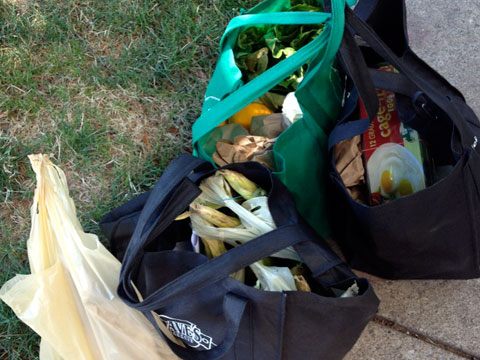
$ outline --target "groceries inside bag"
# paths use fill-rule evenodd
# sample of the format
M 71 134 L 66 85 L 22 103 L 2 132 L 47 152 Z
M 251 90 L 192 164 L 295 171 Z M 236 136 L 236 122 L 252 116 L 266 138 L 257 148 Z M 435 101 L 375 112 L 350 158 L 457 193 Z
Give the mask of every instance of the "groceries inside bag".
M 437 155 L 429 139 L 425 139 L 412 127 L 405 123 L 412 116 L 399 104 L 399 100 L 394 92 L 381 89 L 377 89 L 379 109 L 377 114 L 366 131 L 362 134 L 340 142 L 334 146 L 334 151 L 336 168 L 347 190 L 353 199 L 359 202 L 373 206 L 380 205 L 425 189 L 447 176 L 453 169 L 453 163 Z M 360 117 L 364 119 L 368 117 L 364 104 L 359 98 Z M 391 72 L 397 72 L 392 65 L 382 65 L 379 70 Z
M 189 206 L 189 211 L 184 213 L 177 217 L 177 221 L 190 218 L 192 230 L 192 244 L 194 251 L 203 253 L 209 258 L 214 258 L 221 255 L 232 248 L 252 240 L 277 228 L 269 208 L 267 192 L 242 174 L 236 171 L 225 169 L 220 169 L 212 176 L 207 177 L 202 180 L 199 187 L 202 192 Z M 315 281 L 305 265 L 293 247 L 288 247 L 230 275 L 237 280 L 258 289 L 268 291 L 302 291 L 311 292 Z M 326 296 L 339 297 L 355 297 L 360 292 L 357 284 L 354 280 L 346 290 L 337 288 L 321 289 L 314 287 L 314 291 L 321 292 Z
M 37 185 L 31 210 L 32 222 L 30 237 L 27 244 L 31 275 L 18 275 L 4 284 L 0 291 L 0 298 L 12 308 L 16 315 L 42 337 L 40 352 L 40 360 L 63 359 L 67 360 L 114 359 L 124 360 L 137 359 L 178 359 L 166 346 L 143 314 L 125 305 L 116 293 L 121 264 L 99 241 L 96 235 L 84 233 L 76 216 L 75 205 L 69 195 L 66 178 L 62 170 L 51 163 L 47 155 L 31 155 L 30 160 L 37 177 Z

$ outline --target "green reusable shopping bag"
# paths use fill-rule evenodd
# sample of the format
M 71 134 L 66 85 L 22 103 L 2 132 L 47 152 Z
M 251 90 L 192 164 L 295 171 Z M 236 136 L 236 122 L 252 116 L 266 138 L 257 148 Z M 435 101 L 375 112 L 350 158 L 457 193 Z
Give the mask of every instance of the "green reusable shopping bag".
M 319 12 L 282 12 L 290 7 L 290 0 L 268 0 L 261 3 L 246 13 L 231 20 L 220 42 L 220 56 L 205 95 L 201 116 L 195 122 L 192 129 L 195 155 L 212 162 L 211 157 L 215 151 L 216 138 L 212 138 L 212 130 L 244 107 L 253 102 L 305 64 L 309 63 L 307 72 L 295 93 L 304 115 L 279 136 L 273 148 L 275 164 L 277 169 L 275 173 L 293 194 L 298 209 L 301 214 L 320 235 L 325 236 L 329 235 L 329 227 L 326 198 L 327 176 L 327 136 L 332 128 L 340 110 L 343 87 L 337 72 L 333 65 L 343 34 L 345 0 L 331 0 L 331 13 Z M 296 24 L 318 24 L 325 23 L 323 31 L 313 40 L 291 55 L 246 84 L 242 80 L 242 73 L 235 63 L 234 50 L 238 35 L 246 27 L 273 24 L 291 25 Z

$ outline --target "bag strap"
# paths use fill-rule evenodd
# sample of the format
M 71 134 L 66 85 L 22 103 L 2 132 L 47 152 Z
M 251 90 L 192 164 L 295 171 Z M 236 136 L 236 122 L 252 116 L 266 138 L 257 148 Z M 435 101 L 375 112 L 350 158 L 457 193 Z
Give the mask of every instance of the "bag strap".
M 389 62 L 417 88 L 421 91 L 439 107 L 443 111 L 447 114 L 455 125 L 460 131 L 460 136 L 462 144 L 467 148 L 471 146 L 474 137 L 470 128 L 467 127 L 463 118 L 459 112 L 448 97 L 443 95 L 412 67 L 412 64 L 408 64 L 396 55 L 393 52 L 378 36 L 369 25 L 363 21 L 351 10 L 347 8 L 346 15 L 348 24 L 357 31 L 357 32 L 367 44 L 382 57 Z
M 357 15 L 362 19 L 366 22 L 370 16 L 374 11 L 378 4 L 379 0 L 359 0 L 354 10 Z
M 466 124 L 458 110 L 448 97 L 441 94 L 419 74 L 412 68 L 412 64 L 406 63 L 392 52 L 371 28 L 363 21 L 351 10 L 347 8 L 346 13 L 347 24 L 351 26 L 374 51 L 391 64 L 403 75 L 402 81 L 408 81 L 410 89 L 417 89 L 424 94 L 423 99 L 427 99 L 433 102 L 439 108 L 446 113 L 459 131 L 459 139 L 464 149 L 470 147 L 474 142 L 475 138 L 471 130 Z M 338 126 L 332 133 L 329 142 L 330 149 L 336 142 L 362 133 L 368 128 L 369 124 L 373 119 L 369 111 L 369 120 L 352 121 Z M 369 100 L 373 95 L 371 88 L 367 89 L 363 85 L 358 83 L 360 76 L 358 72 L 365 74 L 370 72 L 361 62 L 354 66 L 346 69 L 358 90 L 360 97 L 365 104 L 369 103 Z M 356 43 L 347 43 L 348 47 L 359 47 Z M 356 53 L 356 50 L 350 49 L 346 50 L 351 54 Z M 349 32 L 345 30 L 345 35 Z M 396 75 L 395 79 L 400 79 Z
M 252 26 L 265 25 L 295 25 L 299 24 L 304 25 L 313 25 L 322 23 L 328 21 L 331 17 L 330 13 L 318 12 L 273 12 L 269 13 L 249 14 L 237 16 L 230 21 L 220 41 L 220 51 L 225 51 L 227 39 L 231 36 L 236 36 L 236 30 Z
M 368 69 L 371 78 L 375 88 L 387 90 L 413 98 L 415 94 L 419 91 L 417 87 L 403 75 L 399 73 L 395 73 L 376 69 Z
M 182 154 L 175 159 L 167 168 L 160 179 L 152 190 L 141 212 L 132 237 L 138 241 L 130 241 L 123 260 L 120 276 L 121 279 L 126 279 L 126 275 L 134 265 L 134 261 L 138 261 L 139 254 L 143 254 L 143 250 L 149 238 L 147 235 L 153 231 L 157 224 L 153 218 L 161 207 L 160 206 L 171 194 L 175 188 L 189 173 L 198 168 L 207 164 L 205 161 L 187 154 Z M 187 199 L 191 202 L 195 199 Z M 134 299 L 138 299 L 135 294 Z M 194 193 L 190 196 L 196 196 Z M 132 286 L 128 284 L 129 289 Z M 119 286 L 121 288 L 122 282 Z
M 202 264 L 173 280 L 148 296 L 142 302 L 134 301 L 127 301 L 128 305 L 135 308 L 140 311 L 152 311 L 162 307 L 162 305 L 178 297 L 194 293 L 208 286 L 216 283 L 226 278 L 231 274 L 248 266 L 253 263 L 295 244 L 312 240 L 298 224 L 284 226 L 276 229 L 257 238 L 231 249 L 227 252 Z M 333 266 L 337 265 L 332 261 Z
M 249 26 L 253 24 L 273 24 L 278 23 L 277 19 L 288 20 L 290 24 L 323 23 L 331 17 L 332 23 L 326 26 L 320 35 L 289 57 L 280 62 L 223 99 L 213 99 L 219 102 L 207 108 L 196 121 L 192 127 L 193 141 L 196 147 L 197 141 L 226 119 L 233 115 L 246 105 L 252 102 L 292 73 L 312 59 L 327 43 L 327 49 L 323 55 L 325 60 L 320 63 L 325 64 L 334 59 L 337 49 L 334 45 L 341 42 L 344 25 L 344 16 L 343 12 L 345 0 L 333 0 L 335 11 L 331 15 L 327 13 L 306 12 L 273 13 L 265 14 L 243 15 L 232 20 L 232 30 L 229 29 L 222 39 L 222 56 L 233 57 L 233 49 L 225 45 L 228 37 L 236 32 L 232 31 L 242 26 Z M 241 25 L 245 20 L 248 25 Z M 201 150 L 195 147 L 196 152 Z M 224 55 L 224 51 L 229 52 Z
M 378 111 L 379 105 L 378 99 L 374 85 L 370 75 L 366 70 L 368 68 L 362 53 L 349 29 L 345 29 L 342 42 L 340 49 L 340 56 L 343 67 L 354 83 L 364 103 L 367 114 L 370 119 L 373 119 L 376 115 Z M 359 72 L 357 69 L 364 70 Z

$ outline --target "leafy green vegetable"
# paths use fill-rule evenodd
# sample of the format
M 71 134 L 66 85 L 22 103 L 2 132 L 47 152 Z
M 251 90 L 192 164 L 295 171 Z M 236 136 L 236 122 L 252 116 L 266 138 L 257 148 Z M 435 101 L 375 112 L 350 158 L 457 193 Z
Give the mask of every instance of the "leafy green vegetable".
M 259 98 L 258 97 L 257 102 L 261 103 L 271 109 L 269 110 L 275 111 L 282 106 L 283 103 L 285 98 L 285 95 L 280 94 L 271 92 L 267 92 Z
M 268 54 L 269 50 L 265 47 L 258 50 L 242 57 L 237 61 L 237 66 L 241 69 L 249 72 L 250 73 L 258 73 L 258 74 L 262 73 L 267 69 L 268 65 Z

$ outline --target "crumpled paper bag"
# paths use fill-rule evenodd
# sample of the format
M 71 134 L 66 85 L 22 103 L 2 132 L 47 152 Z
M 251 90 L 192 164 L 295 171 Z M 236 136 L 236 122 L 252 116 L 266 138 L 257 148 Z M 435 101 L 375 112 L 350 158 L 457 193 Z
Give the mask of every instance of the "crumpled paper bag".
M 334 146 L 334 159 L 337 171 L 339 174 L 345 186 L 354 200 L 362 203 L 366 203 L 365 194 L 365 169 L 362 156 L 362 145 L 361 136 L 359 135 L 350 139 L 344 140 Z
M 275 114 L 260 116 L 253 117 L 250 127 L 250 134 L 256 136 L 261 136 L 273 139 L 276 138 L 292 124 L 283 114 L 275 113 Z
M 265 137 L 248 135 L 250 136 L 239 135 L 241 136 L 235 137 L 233 144 L 231 141 L 224 139 L 218 141 L 216 147 L 217 151 L 213 154 L 212 159 L 218 166 L 224 166 L 233 163 L 249 161 L 257 161 L 270 168 L 270 169 L 274 169 L 273 153 L 271 149 L 276 139 L 270 139 Z

